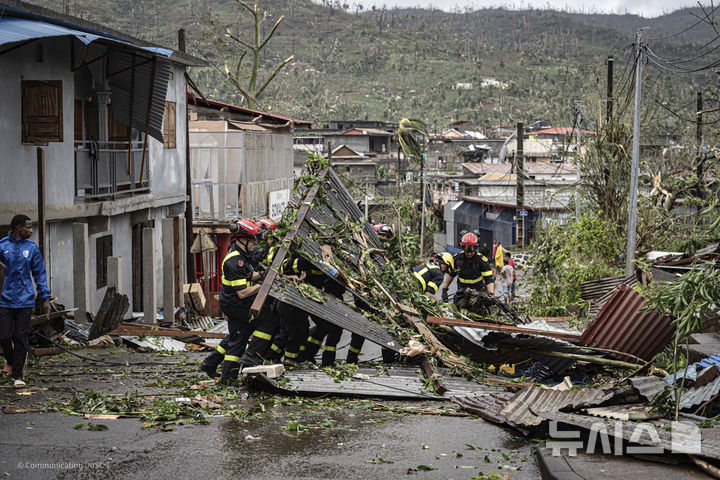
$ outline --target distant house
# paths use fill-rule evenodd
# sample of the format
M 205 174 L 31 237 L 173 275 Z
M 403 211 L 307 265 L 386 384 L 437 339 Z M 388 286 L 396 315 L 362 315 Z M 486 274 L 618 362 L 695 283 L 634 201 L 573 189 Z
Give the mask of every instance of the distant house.
M 548 163 L 555 159 L 559 159 L 557 151 L 551 139 L 525 139 L 523 143 L 523 155 L 526 163 L 531 163 L 535 162 L 540 163 Z M 507 145 L 507 154 L 506 158 L 511 158 L 516 154 L 517 148 L 517 139 L 511 139 Z
M 37 221 L 43 211 L 47 224 L 40 223 L 34 231 L 46 261 L 51 291 L 64 306 L 79 308 L 77 316 L 84 321 L 86 311 L 97 311 L 108 283 L 108 258 L 116 256 L 123 273 L 119 290 L 129 296 L 132 309 L 155 319 L 155 309 L 166 301 L 177 306 L 182 304 L 181 287 L 185 281 L 186 137 L 186 67 L 203 66 L 207 63 L 184 53 L 152 44 L 106 27 L 15 0 L 0 0 L 0 81 L 4 87 L 1 101 L 0 142 L 4 151 L 0 159 L 0 225 L 7 226 L 15 213 L 25 213 Z M 160 255 L 163 235 L 173 236 L 169 256 Z M 174 277 L 163 277 L 163 258 L 172 258 Z M 164 297 L 163 286 L 175 284 L 172 300 Z M 36 167 L 40 156 L 44 156 L 44 172 Z M 44 201 L 40 203 L 38 185 L 44 186 Z
M 368 157 L 358 153 L 343 144 L 334 149 L 331 156 L 333 169 L 348 181 L 362 186 L 366 182 L 370 185 L 374 185 L 376 182 L 377 163 L 372 157 Z

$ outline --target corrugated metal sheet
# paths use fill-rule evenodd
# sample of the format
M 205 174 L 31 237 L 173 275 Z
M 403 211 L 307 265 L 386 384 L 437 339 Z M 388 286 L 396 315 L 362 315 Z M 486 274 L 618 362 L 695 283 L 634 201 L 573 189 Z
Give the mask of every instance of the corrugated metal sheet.
M 668 317 L 653 311 L 641 311 L 647 302 L 629 286 L 621 284 L 616 289 L 597 315 L 586 328 L 581 337 L 582 342 L 588 346 L 610 349 L 629 354 L 648 360 L 663 349 L 669 342 L 675 329 L 674 325 Z M 632 361 L 632 357 L 616 356 Z
M 617 276 L 582 282 L 580 284 L 581 294 L 581 298 L 586 301 L 589 301 L 597 299 L 609 292 L 611 292 L 626 278 L 623 276 Z
M 398 352 L 402 347 L 382 326 L 372 321 L 331 295 L 325 294 L 324 303 L 319 303 L 302 295 L 292 283 L 279 276 L 275 281 L 270 292 L 271 296 L 291 305 L 298 307 L 304 311 L 317 316 L 331 323 L 349 331 L 360 335 L 369 340 L 381 346 Z
M 528 385 L 511 399 L 499 413 L 509 421 L 528 426 L 539 425 L 543 420 L 538 414 L 542 412 L 555 412 L 568 407 L 580 407 L 598 405 L 612 398 L 614 394 L 612 388 L 604 389 L 574 390 L 559 390 L 540 387 L 533 385 Z
M 112 113 L 115 120 L 125 125 L 131 125 L 141 131 L 145 130 L 148 119 L 148 107 L 150 111 L 148 130 L 149 135 L 162 142 L 163 138 L 162 129 L 165 103 L 170 73 L 170 63 L 159 61 L 148 61 L 151 57 L 123 51 L 113 51 L 110 55 L 108 61 L 108 74 L 111 91 Z
M 644 420 L 661 418 L 660 413 L 652 410 L 650 406 L 642 404 L 627 404 L 625 405 L 619 405 L 604 407 L 596 407 L 586 409 L 586 413 L 593 416 L 612 419 L 623 420 Z
M 499 387 L 486 386 L 471 382 L 459 377 L 444 376 L 443 379 L 448 389 L 444 395 L 438 396 L 431 390 L 426 389 L 424 376 L 412 368 L 392 368 L 381 371 L 369 368 L 360 368 L 354 377 L 341 380 L 319 370 L 295 370 L 285 373 L 280 382 L 275 379 L 268 379 L 264 376 L 256 376 L 257 379 L 275 389 L 287 394 L 333 394 L 337 395 L 379 397 L 425 400 L 449 400 L 451 396 L 466 395 L 479 390 L 486 393 L 502 391 Z
M 610 435 L 619 433 L 622 438 L 633 443 L 653 447 L 660 447 L 669 452 L 695 454 L 698 440 L 700 443 L 700 456 L 720 460 L 720 443 L 713 429 L 695 429 L 691 423 L 684 429 L 672 429 L 673 424 L 667 420 L 655 420 L 647 422 L 640 422 L 616 420 L 608 420 L 591 416 L 573 413 L 551 412 L 541 412 L 540 416 L 545 419 L 552 420 L 580 427 L 588 430 L 603 431 Z M 638 429 L 638 425 L 648 425 L 656 435 L 651 435 L 646 431 L 642 432 Z
M 629 379 L 632 386 L 637 390 L 641 397 L 645 398 L 649 403 L 668 386 L 662 379 L 655 377 L 633 377 Z
M 508 420 L 499 413 L 514 395 L 513 393 L 501 391 L 496 393 L 474 392 L 470 395 L 460 396 L 452 396 L 452 401 L 468 412 L 479 416 L 488 421 L 499 424 L 506 424 L 516 428 L 520 428 L 520 426 Z
M 471 342 L 487 350 L 510 349 L 516 349 L 515 353 L 509 356 L 503 355 L 503 362 L 519 362 L 529 358 L 533 358 L 538 361 L 555 375 L 560 376 L 571 366 L 576 362 L 574 360 L 528 352 L 528 350 L 535 350 L 555 352 L 580 353 L 591 353 L 579 350 L 570 343 L 563 340 L 545 337 L 533 334 L 527 334 L 492 331 L 483 329 L 466 327 L 454 327 L 455 331 Z M 535 331 L 542 330 L 559 333 L 570 334 L 575 332 L 547 324 L 544 320 L 536 320 L 529 324 L 516 326 L 515 330 L 519 330 L 524 327 Z M 532 370 L 544 379 L 543 369 L 537 368 Z
M 716 379 L 706 385 L 697 388 L 693 388 L 683 392 L 680 396 L 680 409 L 688 409 L 699 406 L 708 401 L 720 393 L 720 377 L 717 377 Z

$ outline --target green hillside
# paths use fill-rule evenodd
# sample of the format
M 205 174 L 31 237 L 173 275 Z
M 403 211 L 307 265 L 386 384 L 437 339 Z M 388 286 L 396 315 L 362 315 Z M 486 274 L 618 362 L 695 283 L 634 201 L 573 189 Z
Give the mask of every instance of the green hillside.
M 583 99 L 587 115 L 598 116 L 605 89 L 605 59 L 609 54 L 616 57 L 616 91 L 621 98 L 630 91 L 632 74 L 627 67 L 635 27 L 650 26 L 647 37 L 658 37 L 687 28 L 698 20 L 687 9 L 651 20 L 629 15 L 581 15 L 539 10 L 521 11 L 490 9 L 459 13 L 420 9 L 379 9 L 368 11 L 332 8 L 307 0 L 269 0 L 262 3 L 270 15 L 264 27 L 267 31 L 281 14 L 287 17 L 265 51 L 262 68 L 266 71 L 290 55 L 296 56 L 259 100 L 265 110 L 316 121 L 351 118 L 396 121 L 403 116 L 416 116 L 439 129 L 455 119 L 473 120 L 484 126 L 545 119 L 555 124 L 572 124 L 574 99 Z M 211 18 L 237 32 L 246 32 L 251 26 L 243 11 L 231 0 L 72 0 L 69 13 L 125 30 L 129 34 L 167 45 L 175 45 L 177 28 L 185 27 L 189 41 L 188 53 L 207 57 L 220 68 L 195 69 L 191 74 L 205 95 L 215 99 L 236 103 L 242 100 L 220 71 L 237 53 L 217 41 L 208 25 Z M 663 131 L 679 124 L 676 117 L 660 107 L 655 100 L 690 118 L 696 91 L 712 83 L 714 72 L 674 76 L 655 68 L 648 68 L 644 87 L 646 112 Z M 683 35 L 651 42 L 654 52 L 670 58 L 688 58 L 715 35 L 711 28 L 700 25 Z M 35 3 L 62 11 L 63 0 L 39 0 Z M 484 79 L 496 79 L 503 87 L 480 87 Z M 472 83 L 472 90 L 456 89 L 457 83 Z

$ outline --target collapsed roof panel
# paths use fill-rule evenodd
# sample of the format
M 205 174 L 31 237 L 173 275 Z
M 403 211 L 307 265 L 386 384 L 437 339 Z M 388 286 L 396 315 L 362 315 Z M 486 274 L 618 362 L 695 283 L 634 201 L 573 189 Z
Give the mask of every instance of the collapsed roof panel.
M 271 296 L 311 314 L 319 317 L 350 332 L 355 333 L 383 347 L 395 351 L 399 351 L 401 347 L 395 339 L 380 325 L 367 318 L 331 295 L 323 293 L 320 299 L 312 299 L 300 292 L 292 282 L 281 277 L 276 280 L 270 291 Z

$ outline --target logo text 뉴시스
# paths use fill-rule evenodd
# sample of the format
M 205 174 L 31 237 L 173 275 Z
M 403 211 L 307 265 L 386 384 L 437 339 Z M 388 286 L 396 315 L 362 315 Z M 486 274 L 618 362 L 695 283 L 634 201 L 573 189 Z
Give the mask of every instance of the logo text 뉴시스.
M 551 440 L 546 441 L 546 448 L 551 449 L 553 456 L 560 456 L 564 450 L 568 456 L 575 456 L 578 450 L 583 450 L 588 454 L 598 453 L 619 455 L 630 454 L 661 454 L 669 447 L 671 453 L 692 454 L 701 454 L 701 431 L 695 424 L 690 423 L 673 421 L 665 425 L 659 425 L 652 423 L 636 423 L 613 420 L 599 421 L 592 423 L 586 439 L 582 439 L 581 428 L 558 430 L 558 421 L 549 421 L 549 433 Z M 623 438 L 627 438 L 628 442 L 623 442 Z M 667 437 L 670 432 L 669 443 Z

